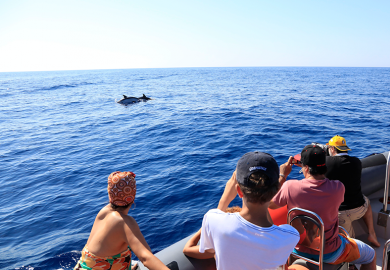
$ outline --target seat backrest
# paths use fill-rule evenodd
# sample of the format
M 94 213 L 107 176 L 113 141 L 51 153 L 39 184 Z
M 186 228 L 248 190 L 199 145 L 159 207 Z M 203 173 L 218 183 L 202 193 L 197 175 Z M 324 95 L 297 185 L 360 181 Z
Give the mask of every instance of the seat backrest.
M 322 219 L 315 213 L 311 211 L 300 208 L 292 208 L 288 213 L 287 223 L 297 229 L 300 234 L 305 236 L 305 238 L 300 240 L 296 248 L 300 251 L 305 253 L 312 254 L 319 254 L 319 260 L 317 261 L 299 254 L 293 253 L 291 255 L 296 258 L 302 259 L 308 262 L 319 266 L 319 270 L 323 270 L 323 255 L 325 238 L 324 237 L 324 225 Z

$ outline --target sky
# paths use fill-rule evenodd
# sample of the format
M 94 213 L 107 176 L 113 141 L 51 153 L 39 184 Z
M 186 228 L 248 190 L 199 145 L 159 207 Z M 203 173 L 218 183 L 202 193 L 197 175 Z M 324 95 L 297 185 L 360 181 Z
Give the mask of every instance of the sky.
M 309 66 L 344 67 L 390 67 L 390 0 L 266 0 L 191 0 L 30 0 L 0 0 L 0 72 L 27 71 L 114 69 L 141 68 L 197 67 Z

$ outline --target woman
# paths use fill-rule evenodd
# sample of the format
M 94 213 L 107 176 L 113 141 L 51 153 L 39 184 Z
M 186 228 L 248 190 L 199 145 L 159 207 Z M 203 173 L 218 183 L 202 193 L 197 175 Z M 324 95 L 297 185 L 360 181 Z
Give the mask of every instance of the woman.
M 136 190 L 135 174 L 131 172 L 121 172 L 117 171 L 110 174 L 108 178 L 108 192 L 110 204 L 101 209 L 96 218 L 86 245 L 82 251 L 82 256 L 73 270 L 86 269 L 97 269 L 101 270 L 110 269 L 120 270 L 131 269 L 136 269 L 136 264 L 131 268 L 131 251 L 133 251 L 140 261 L 149 269 L 169 269 L 158 259 L 153 255 L 139 228 L 137 223 L 132 217 L 127 215 L 130 208 L 134 201 Z

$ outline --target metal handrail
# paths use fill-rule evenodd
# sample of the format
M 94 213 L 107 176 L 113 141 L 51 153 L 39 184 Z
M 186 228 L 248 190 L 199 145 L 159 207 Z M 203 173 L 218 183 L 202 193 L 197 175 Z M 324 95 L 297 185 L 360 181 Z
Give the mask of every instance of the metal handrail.
M 289 210 L 287 218 L 287 224 L 290 224 L 291 220 L 291 216 L 293 211 L 300 211 L 304 213 L 309 214 L 313 216 L 318 219 L 318 221 L 320 224 L 320 248 L 319 261 L 317 262 L 297 254 L 291 254 L 295 257 L 297 257 L 314 264 L 319 266 L 319 270 L 323 270 L 323 260 L 324 244 L 325 240 L 324 235 L 324 224 L 320 216 L 313 212 L 308 210 L 296 207 Z M 302 215 L 298 215 L 296 216 L 300 216 Z
M 383 212 L 387 213 L 388 196 L 389 188 L 390 170 L 390 151 L 389 151 L 387 159 L 386 171 L 385 184 L 384 192 L 383 205 Z
M 390 244 L 390 240 L 388 240 L 384 245 L 383 253 L 382 266 L 382 270 L 387 270 L 388 264 L 388 252 Z

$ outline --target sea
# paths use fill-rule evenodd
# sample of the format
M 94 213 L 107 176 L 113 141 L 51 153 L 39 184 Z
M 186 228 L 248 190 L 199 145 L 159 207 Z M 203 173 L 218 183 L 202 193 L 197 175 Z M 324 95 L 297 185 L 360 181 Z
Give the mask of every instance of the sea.
M 244 153 L 257 150 L 272 154 L 279 164 L 286 162 L 289 157 L 300 152 L 304 146 L 313 142 L 326 143 L 335 135 L 343 136 L 352 150 L 349 154 L 362 158 L 373 153 L 390 151 L 390 68 L 267 67 L 246 67 L 242 68 L 179 68 L 32 72 L 0 73 L 0 260 L 0 269 L 73 269 L 87 240 L 96 215 L 100 209 L 108 203 L 107 178 L 113 171 L 131 171 L 135 173 L 137 184 L 136 207 L 128 212 L 135 219 L 153 252 L 158 252 L 198 230 L 207 211 L 217 206 L 227 181 L 235 169 L 237 161 Z M 139 97 L 144 94 L 153 100 L 125 106 L 116 103 L 123 95 Z M 297 166 L 288 179 L 303 179 Z M 230 205 L 241 205 L 240 199 L 236 198 Z

